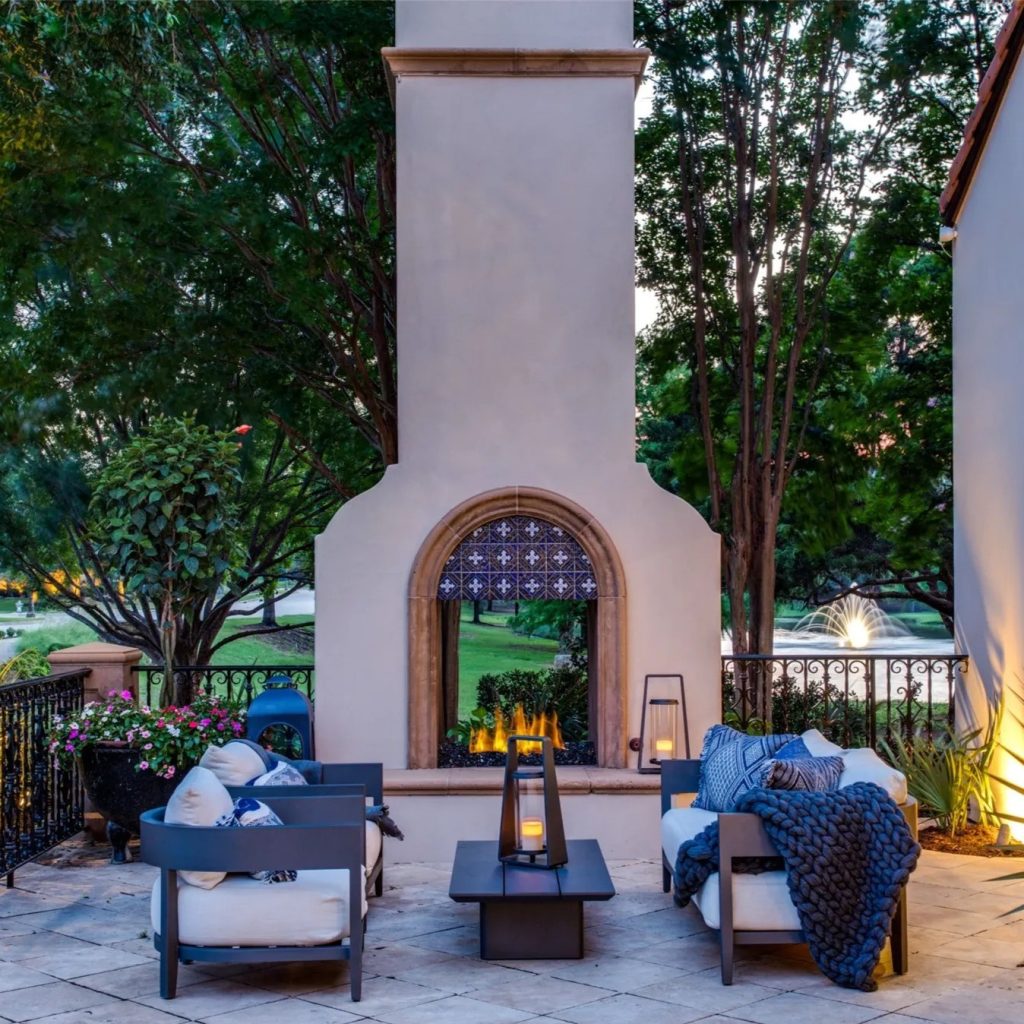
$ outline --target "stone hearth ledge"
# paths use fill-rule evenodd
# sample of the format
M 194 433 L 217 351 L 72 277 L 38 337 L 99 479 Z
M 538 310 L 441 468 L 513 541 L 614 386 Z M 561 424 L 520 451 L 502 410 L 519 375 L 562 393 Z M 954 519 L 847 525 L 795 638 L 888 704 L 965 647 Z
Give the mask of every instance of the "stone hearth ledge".
M 447 796 L 497 794 L 501 792 L 504 774 L 503 767 L 468 767 L 464 768 L 389 770 L 384 771 L 384 796 Z M 564 766 L 557 769 L 559 792 L 563 795 L 584 795 L 594 793 L 632 795 L 660 792 L 660 775 L 640 775 L 635 769 L 621 769 L 573 766 Z

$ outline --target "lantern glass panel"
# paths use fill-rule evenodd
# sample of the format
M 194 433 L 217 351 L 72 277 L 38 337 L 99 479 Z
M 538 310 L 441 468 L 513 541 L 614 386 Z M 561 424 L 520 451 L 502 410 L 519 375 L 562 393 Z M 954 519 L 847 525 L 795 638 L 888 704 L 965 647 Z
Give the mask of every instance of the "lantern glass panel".
M 545 809 L 543 773 L 538 772 L 516 772 L 516 842 L 519 849 L 527 853 L 540 853 L 545 850 L 547 839 L 547 826 Z
M 651 699 L 648 704 L 647 741 L 647 760 L 650 765 L 660 765 L 662 761 L 674 759 L 679 756 L 679 701 L 674 699 Z

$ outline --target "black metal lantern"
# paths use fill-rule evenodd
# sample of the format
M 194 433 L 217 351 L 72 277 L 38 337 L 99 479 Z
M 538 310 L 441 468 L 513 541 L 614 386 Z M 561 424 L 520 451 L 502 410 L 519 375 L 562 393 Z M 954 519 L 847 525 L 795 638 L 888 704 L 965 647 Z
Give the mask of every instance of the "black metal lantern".
M 502 862 L 554 869 L 568 862 L 568 858 L 555 772 L 553 746 L 549 737 L 509 736 L 504 781 L 498 855 Z M 541 763 L 537 765 L 520 764 L 520 754 L 537 750 L 541 753 Z
M 690 748 L 683 676 L 676 674 L 667 675 L 649 674 L 645 677 L 643 709 L 637 768 L 640 773 L 660 773 L 662 761 L 683 757 L 690 758 Z M 678 682 L 678 697 L 674 685 L 668 680 Z
M 247 714 L 247 738 L 258 743 L 266 730 L 276 726 L 284 727 L 294 732 L 301 746 L 301 759 L 311 759 L 315 757 L 313 725 L 313 706 L 307 696 L 299 691 L 289 676 L 274 676 L 266 680 L 264 690 L 250 703 Z

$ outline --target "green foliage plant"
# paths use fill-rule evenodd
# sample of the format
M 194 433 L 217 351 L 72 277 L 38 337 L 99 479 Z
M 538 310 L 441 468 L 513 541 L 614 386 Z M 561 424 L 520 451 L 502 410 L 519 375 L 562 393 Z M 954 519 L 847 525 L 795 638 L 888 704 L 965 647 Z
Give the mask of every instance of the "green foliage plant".
M 933 738 L 916 738 L 911 741 L 895 735 L 879 741 L 879 746 L 888 760 L 906 776 L 909 794 L 917 799 L 924 815 L 935 818 L 939 828 L 953 836 L 962 831 L 968 822 L 972 804 L 976 806 L 983 822 L 990 823 L 996 816 L 990 773 L 991 762 L 998 747 L 998 713 L 986 728 L 959 733 L 949 724 Z
M 0 664 L 0 685 L 51 675 L 51 669 L 46 657 L 34 649 L 28 649 L 18 653 Z
M 586 672 L 576 667 L 567 666 L 539 671 L 513 670 L 496 675 L 488 674 L 480 677 L 477 687 L 478 710 L 492 716 L 498 709 L 509 718 L 520 704 L 528 715 L 556 711 L 563 737 L 567 741 L 586 740 L 588 727 L 588 685 Z M 458 728 L 465 732 L 464 724 L 460 722 Z
M 137 437 L 113 457 L 97 481 L 91 505 L 102 542 L 100 549 L 114 567 L 129 592 L 139 591 L 159 606 L 161 647 L 165 671 L 160 703 L 188 704 L 191 682 L 189 678 L 175 679 L 174 658 L 178 631 L 186 617 L 214 595 L 232 561 L 235 505 L 227 495 L 238 480 L 238 442 L 231 432 L 215 431 L 186 419 L 157 419 L 147 433 Z

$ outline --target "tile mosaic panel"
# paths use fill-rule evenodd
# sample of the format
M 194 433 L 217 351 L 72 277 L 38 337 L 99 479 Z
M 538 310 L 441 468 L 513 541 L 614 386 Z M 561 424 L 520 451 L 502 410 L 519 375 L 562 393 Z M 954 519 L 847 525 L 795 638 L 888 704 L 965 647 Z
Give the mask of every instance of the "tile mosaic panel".
M 589 559 L 578 542 L 563 529 L 543 519 L 527 516 L 512 516 L 494 520 L 481 526 L 464 539 L 446 562 L 438 588 L 439 599 L 484 600 L 570 599 L 589 600 L 598 597 L 598 588 Z

